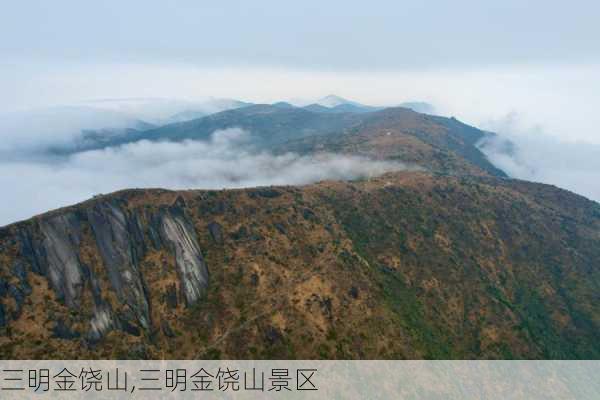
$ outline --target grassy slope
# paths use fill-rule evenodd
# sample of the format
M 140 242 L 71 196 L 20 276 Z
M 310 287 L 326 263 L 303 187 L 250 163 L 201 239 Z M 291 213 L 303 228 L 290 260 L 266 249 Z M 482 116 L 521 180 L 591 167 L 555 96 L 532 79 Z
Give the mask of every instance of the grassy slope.
M 82 339 L 67 340 L 52 338 L 51 330 L 57 318 L 62 318 L 76 331 L 85 334 L 90 309 L 69 310 L 55 301 L 42 276 L 28 274 L 34 292 L 26 302 L 22 317 L 0 336 L 0 351 L 3 357 L 53 357 L 76 358 L 114 357 L 195 358 L 202 357 L 247 358 L 600 358 L 599 264 L 600 256 L 600 205 L 550 186 L 488 178 L 459 178 L 421 173 L 396 173 L 370 181 L 348 183 L 327 182 L 300 188 L 290 187 L 240 190 L 171 192 L 159 190 L 124 191 L 111 195 L 144 221 L 160 206 L 177 202 L 195 226 L 210 273 L 210 287 L 205 299 L 191 308 L 169 308 L 165 299 L 168 286 L 176 281 L 171 256 L 151 250 L 140 263 L 152 301 L 154 330 L 137 336 L 115 331 L 99 344 L 89 345 Z M 20 225 L 13 225 L 0 231 L 0 275 L 5 273 L 20 251 L 14 239 Z M 80 249 L 87 264 L 97 272 L 103 267 L 90 236 Z M 207 228 L 212 221 L 222 226 L 223 242 L 214 241 Z M 89 208 L 97 199 L 57 213 Z M 172 328 L 168 335 L 161 328 L 162 319 Z M 11 310 L 10 300 L 3 299 L 6 309 Z M 106 279 L 103 291 L 111 293 Z

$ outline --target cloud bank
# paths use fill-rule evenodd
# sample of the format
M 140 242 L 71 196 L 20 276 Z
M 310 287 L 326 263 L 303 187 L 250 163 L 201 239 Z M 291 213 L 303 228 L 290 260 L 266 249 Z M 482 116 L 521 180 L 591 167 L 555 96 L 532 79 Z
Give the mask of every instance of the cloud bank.
M 140 121 L 130 115 L 118 111 L 79 106 L 61 106 L 30 111 L 14 112 L 0 114 L 0 155 L 6 158 L 11 153 L 29 153 L 42 150 L 50 146 L 68 145 L 81 135 L 82 130 L 90 130 L 105 129 L 103 130 L 134 128 Z
M 51 148 L 67 148 L 83 138 L 84 132 L 97 131 L 104 135 L 116 134 L 128 129 L 137 129 L 144 130 L 155 126 L 201 117 L 205 115 L 239 107 L 245 103 L 230 99 L 212 98 L 196 101 L 156 98 L 126 98 L 124 99 L 105 99 L 90 101 L 81 101 L 66 105 L 20 111 L 0 112 L 0 158 L 17 158 L 30 155 L 34 152 L 43 152 Z
M 488 129 L 500 133 L 497 137 L 485 140 L 480 144 L 480 148 L 493 163 L 514 178 L 556 185 L 600 202 L 600 144 L 596 144 L 579 141 L 573 142 L 565 141 L 549 135 L 540 127 L 524 126 L 518 113 L 511 113 L 503 118 L 489 121 L 485 124 Z
M 375 161 L 360 157 L 331 154 L 323 154 L 316 156 L 302 156 L 294 153 L 276 154 L 254 151 L 251 146 L 251 136 L 238 128 L 215 132 L 210 141 L 162 142 L 142 141 L 113 148 L 79 153 L 60 160 L 31 161 L 0 161 L 0 187 L 7 188 L 3 194 L 3 206 L 0 210 L 0 226 L 46 211 L 87 199 L 94 195 L 126 188 L 159 187 L 173 189 L 211 189 L 236 188 L 269 185 L 300 185 L 327 179 L 350 179 L 380 175 L 386 172 L 407 169 L 406 165 L 397 162 Z

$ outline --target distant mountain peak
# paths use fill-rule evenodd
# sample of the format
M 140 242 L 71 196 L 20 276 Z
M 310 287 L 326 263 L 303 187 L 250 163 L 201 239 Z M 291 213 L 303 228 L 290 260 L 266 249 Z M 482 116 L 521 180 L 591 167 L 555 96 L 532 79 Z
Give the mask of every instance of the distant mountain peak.
M 294 104 L 293 106 L 291 103 L 283 101 L 281 101 L 279 102 L 273 103 L 272 106 L 279 108 L 294 108 Z
M 317 104 L 327 107 L 334 107 L 345 104 L 348 104 L 360 106 L 360 104 L 352 101 L 348 100 L 336 95 L 331 94 L 318 100 L 316 103 Z

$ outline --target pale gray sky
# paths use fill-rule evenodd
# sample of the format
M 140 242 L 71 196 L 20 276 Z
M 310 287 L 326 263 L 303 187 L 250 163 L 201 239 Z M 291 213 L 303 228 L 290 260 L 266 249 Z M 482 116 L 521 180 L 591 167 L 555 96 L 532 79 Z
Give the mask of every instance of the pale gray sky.
M 65 63 L 73 62 L 100 63 L 187 63 L 199 66 L 244 66 L 253 65 L 321 69 L 392 69 L 409 67 L 470 66 L 533 63 L 584 63 L 600 61 L 600 55 L 596 50 L 600 33 L 597 21 L 600 7 L 596 1 L 511 0 L 497 1 L 385 1 L 377 0 L 356 2 L 335 0 L 290 2 L 274 0 L 259 1 L 210 1 L 107 0 L 90 2 L 57 0 L 51 1 L 20 0 L 4 3 L 0 18 L 0 48 L 10 62 L 30 61 Z

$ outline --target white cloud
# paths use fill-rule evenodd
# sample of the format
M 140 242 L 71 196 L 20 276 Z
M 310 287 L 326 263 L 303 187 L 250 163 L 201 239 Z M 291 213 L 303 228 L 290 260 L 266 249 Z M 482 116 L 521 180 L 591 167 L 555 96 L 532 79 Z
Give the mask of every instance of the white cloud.
M 292 98 L 316 99 L 332 93 L 364 104 L 389 106 L 408 101 L 427 101 L 445 115 L 453 115 L 467 123 L 478 125 L 490 118 L 499 118 L 516 109 L 530 125 L 542 124 L 546 132 L 567 141 L 582 140 L 600 144 L 600 113 L 596 113 L 600 90 L 600 64 L 564 65 L 500 65 L 492 67 L 434 68 L 370 71 L 326 70 L 308 70 L 267 67 L 233 67 L 211 68 L 181 64 L 167 65 L 154 64 L 140 65 L 134 64 L 89 65 L 50 67 L 32 71 L 26 68 L 16 80 L 0 66 L 0 86 L 12 87 L 10 91 L 0 94 L 0 109 L 9 110 L 63 104 L 75 104 L 82 99 L 135 97 L 184 99 L 196 101 L 211 96 L 240 99 L 255 102 L 273 102 Z
M 66 145 L 73 142 L 81 133 L 83 129 L 93 130 L 98 129 L 122 129 L 136 126 L 139 122 L 135 117 L 118 111 L 79 106 L 64 106 L 28 111 L 0 114 L 0 156 L 12 152 L 29 152 L 43 149 L 51 145 Z
M 0 115 L 0 164 L 6 172 L 8 158 L 14 159 L 15 151 L 54 144 L 70 143 L 81 129 L 127 126 L 143 115 L 161 117 L 163 112 L 175 104 L 182 105 L 197 104 L 208 95 L 238 98 L 254 102 L 271 102 L 292 98 L 316 99 L 331 93 L 369 105 L 394 105 L 404 101 L 421 100 L 430 102 L 444 115 L 452 115 L 470 124 L 500 133 L 517 144 L 517 151 L 513 157 L 507 157 L 490 143 L 485 149 L 493 162 L 514 177 L 553 184 L 599 200 L 600 168 L 595 160 L 600 159 L 600 114 L 596 110 L 600 97 L 600 65 L 502 65 L 486 68 L 447 68 L 389 71 L 313 71 L 293 69 L 258 67 L 200 68 L 189 65 L 126 65 L 60 66 L 35 70 L 36 66 L 27 66 L 16 80 L 0 68 L 0 86 L 8 88 L 0 97 L 0 106 L 3 110 L 60 104 L 75 104 L 88 108 L 102 108 L 102 117 L 85 118 L 75 115 L 46 114 L 43 118 L 31 118 L 25 113 L 18 124 Z M 126 98 L 130 97 L 188 99 L 182 101 L 155 103 L 150 107 L 143 101 L 79 102 L 83 98 Z M 25 162 L 22 171 L 13 170 L 13 174 L 34 180 L 40 176 L 36 171 L 50 171 L 49 166 Z M 62 166 L 50 165 L 57 174 L 84 174 L 66 167 L 79 161 L 74 157 Z M 53 201 L 46 207 L 29 207 L 34 212 L 43 211 L 65 202 Z M 75 199 L 80 200 L 94 193 L 90 188 L 78 191 Z M 109 189 L 96 187 L 94 191 L 108 191 L 117 186 L 113 184 Z M 162 181 L 146 179 L 159 187 Z M 86 179 L 79 179 L 78 184 L 86 186 Z M 169 151 L 164 143 L 159 151 Z M 132 182 L 122 181 L 120 188 Z M 205 176 L 203 182 L 210 182 L 210 177 Z M 158 152 L 158 144 L 150 146 Z M 102 157 L 117 156 L 101 153 Z
M 485 125 L 489 129 L 501 134 L 490 140 L 486 140 L 479 145 L 482 150 L 494 164 L 505 171 L 512 177 L 526 180 L 551 184 L 567 189 L 600 202 L 600 144 L 596 144 L 579 141 L 569 142 L 547 135 L 540 126 L 529 127 L 523 123 L 518 113 L 511 113 L 503 118 L 488 121 Z M 507 140 L 511 141 L 513 146 L 508 145 Z
M 209 142 L 189 141 L 179 143 L 142 141 L 114 148 L 78 153 L 59 162 L 0 162 L 0 187 L 9 188 L 3 192 L 3 204 L 10 205 L 0 208 L 0 226 L 38 213 L 84 200 L 94 195 L 126 188 L 157 187 L 173 189 L 210 189 L 235 188 L 268 185 L 292 185 L 305 184 L 327 179 L 349 179 L 379 175 L 389 171 L 407 169 L 405 165 L 397 162 L 375 161 L 360 157 L 325 154 L 317 156 L 302 156 L 292 153 L 277 155 L 266 152 L 255 152 L 251 150 L 249 134 L 238 128 L 215 132 Z
M 29 153 L 44 150 L 51 146 L 66 147 L 74 144 L 82 135 L 83 131 L 103 131 L 105 135 L 128 128 L 139 129 L 148 129 L 153 124 L 161 125 L 171 122 L 171 118 L 185 112 L 209 114 L 239 107 L 240 103 L 230 99 L 208 98 L 200 101 L 154 98 L 126 98 L 124 99 L 105 99 L 90 101 L 79 101 L 68 105 L 0 113 L 0 156 L 14 158 L 15 154 Z M 186 119 L 179 117 L 177 121 Z
M 164 124 L 172 122 L 180 122 L 180 120 L 172 121 L 171 118 L 175 115 L 180 113 L 189 111 L 200 112 L 204 114 L 210 114 L 234 108 L 239 107 L 239 102 L 231 99 L 215 98 L 209 97 L 210 98 L 200 99 L 193 101 L 189 100 L 165 98 L 123 98 L 92 100 L 80 102 L 87 107 L 103 111 L 112 111 L 126 114 L 153 124 Z

